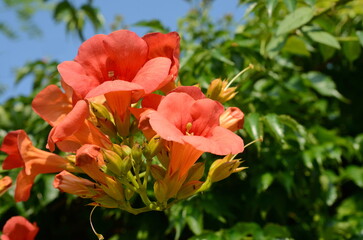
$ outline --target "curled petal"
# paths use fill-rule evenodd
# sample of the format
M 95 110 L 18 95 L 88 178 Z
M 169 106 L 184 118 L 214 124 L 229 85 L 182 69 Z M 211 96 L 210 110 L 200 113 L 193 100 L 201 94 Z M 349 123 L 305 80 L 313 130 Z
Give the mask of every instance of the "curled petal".
M 88 116 L 89 112 L 88 104 L 83 100 L 79 100 L 76 104 L 72 110 L 64 119 L 61 123 L 53 128 L 48 138 L 48 143 L 51 151 L 54 151 L 54 143 L 59 142 L 63 140 L 77 131 L 82 125 L 82 124 Z
M 195 100 L 197 100 L 206 98 L 204 94 L 199 87 L 191 86 L 180 86 L 171 91 L 171 93 L 174 92 L 180 92 L 185 93 L 192 97 Z
M 167 78 L 171 64 L 171 60 L 168 58 L 162 57 L 158 57 L 152 59 L 145 63 L 145 65 L 140 69 L 135 77 L 132 82 L 136 83 L 144 87 L 146 95 L 147 94 L 151 93 L 164 85 L 165 85 L 164 80 Z
M 213 129 L 211 136 L 207 138 L 200 136 L 183 136 L 183 141 L 188 143 L 192 145 L 197 149 L 204 152 L 209 152 L 218 155 L 236 154 L 242 152 L 244 149 L 244 144 L 242 139 L 237 135 L 229 130 L 219 126 L 218 126 Z
M 0 196 L 4 194 L 11 186 L 12 184 L 12 179 L 8 176 L 6 176 L 0 179 Z
M 62 92 L 56 85 L 50 85 L 37 94 L 37 96 L 33 99 L 32 103 L 32 107 L 35 112 L 52 126 L 57 125 L 72 109 L 72 105 L 67 95 Z
M 1 237 L 2 240 L 34 240 L 39 230 L 36 223 L 31 224 L 28 220 L 21 216 L 16 216 L 11 218 L 5 223 L 5 224 L 3 228 L 3 234 Z
M 4 152 L 8 155 L 6 159 L 4 161 L 2 167 L 5 170 L 22 167 L 24 166 L 24 163 L 20 154 L 18 144 L 18 138 L 19 134 L 27 134 L 22 130 L 18 130 L 10 132 L 5 136 L 0 150 Z
M 168 81 L 173 82 L 178 74 L 179 65 L 180 45 L 180 38 L 177 32 L 172 32 L 167 34 L 157 33 L 149 33 L 143 37 L 147 44 L 149 49 L 148 56 L 149 59 L 159 57 L 166 57 L 171 59 L 171 66 L 169 74 L 170 78 L 165 80 L 166 85 Z
M 15 191 L 14 198 L 16 202 L 25 201 L 26 201 L 29 199 L 32 186 L 33 186 L 35 178 L 37 174 L 34 173 L 29 175 L 27 174 L 26 173 L 24 169 L 21 171 L 20 171 L 17 177 L 16 182 L 16 186 Z

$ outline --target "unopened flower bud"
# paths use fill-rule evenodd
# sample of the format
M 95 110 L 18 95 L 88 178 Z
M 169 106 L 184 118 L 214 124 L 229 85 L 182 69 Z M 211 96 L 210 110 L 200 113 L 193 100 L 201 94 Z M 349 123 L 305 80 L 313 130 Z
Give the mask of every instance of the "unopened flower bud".
M 162 203 L 167 201 L 168 199 L 168 195 L 167 197 L 168 191 L 168 187 L 166 183 L 162 180 L 156 180 L 154 184 L 154 193 L 156 198 L 158 202 Z
M 226 109 L 226 111 L 221 114 L 219 119 L 220 125 L 221 126 L 232 131 L 236 131 L 239 129 L 243 128 L 244 120 L 244 115 L 242 111 L 239 108 L 235 107 L 230 107 Z
M 166 170 L 162 167 L 158 165 L 153 164 L 152 166 L 151 164 L 150 170 L 152 175 L 155 180 L 160 180 L 164 178 L 165 176 Z
M 108 119 L 97 119 L 97 126 L 100 130 L 111 138 L 115 138 L 117 135 L 117 133 L 116 128 L 112 121 Z
M 113 146 L 113 150 L 123 158 L 127 156 L 130 156 L 132 151 L 130 147 L 126 145 L 120 145 L 122 146 L 115 144 Z
M 233 87 L 227 88 L 228 81 L 223 81 L 220 79 L 216 79 L 212 81 L 207 91 L 206 96 L 211 99 L 218 101 L 222 103 L 226 102 L 234 97 L 237 93 L 235 90 L 236 90 L 236 87 Z
M 142 161 L 142 147 L 138 144 L 136 142 L 132 148 L 131 153 L 132 157 L 136 164 L 140 164 Z
M 94 103 L 95 102 L 90 102 L 90 104 L 93 114 L 99 119 L 106 119 L 110 120 L 111 119 L 111 115 L 107 108 L 102 104 Z
M 196 193 L 197 190 L 202 186 L 203 182 L 199 181 L 190 181 L 182 186 L 179 191 L 176 197 L 176 198 L 180 199 L 184 199 L 189 197 Z
M 145 156 L 149 159 L 153 158 L 155 155 L 159 153 L 163 145 L 163 141 L 160 137 L 159 135 L 155 135 L 149 142 L 145 147 L 146 147 L 145 152 Z
M 202 162 L 197 162 L 190 168 L 188 172 L 188 176 L 186 180 L 187 182 L 192 181 L 198 180 L 203 177 L 205 168 L 205 164 Z
M 122 172 L 122 161 L 123 161 L 119 155 L 115 152 L 110 150 L 102 149 L 103 156 L 104 158 L 104 162 L 106 163 L 107 169 L 117 176 Z
M 121 172 L 125 174 L 132 168 L 132 161 L 130 157 L 128 156 L 124 158 L 121 162 Z
M 227 155 L 225 158 L 214 161 L 210 168 L 208 175 L 208 179 L 209 178 L 211 182 L 216 182 L 224 179 L 228 177 L 233 173 L 241 171 L 247 167 L 244 167 L 238 168 L 241 162 L 238 160 L 231 160 L 231 156 L 233 155 Z

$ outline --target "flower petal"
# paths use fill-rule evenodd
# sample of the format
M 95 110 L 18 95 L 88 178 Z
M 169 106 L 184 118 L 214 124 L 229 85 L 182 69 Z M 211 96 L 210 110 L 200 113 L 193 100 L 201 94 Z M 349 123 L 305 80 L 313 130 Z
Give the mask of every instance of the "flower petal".
M 180 86 L 171 91 L 172 92 L 181 92 L 186 93 L 194 99 L 197 100 L 206 98 L 204 94 L 199 87 L 191 86 Z
M 24 163 L 20 154 L 18 144 L 18 136 L 22 134 L 27 134 L 22 130 L 17 130 L 15 131 L 9 132 L 5 137 L 4 139 L 0 150 L 8 154 L 7 158 L 4 161 L 2 167 L 5 170 L 22 167 L 24 166 Z
M 79 100 L 76 104 L 70 113 L 65 117 L 61 123 L 53 128 L 49 135 L 48 140 L 48 144 L 50 148 L 51 151 L 54 151 L 54 143 L 61 141 L 67 137 L 71 135 L 79 129 L 86 118 L 88 117 L 89 111 L 88 104 L 83 100 Z
M 192 97 L 185 93 L 170 93 L 161 101 L 158 107 L 157 111 L 163 116 L 172 124 L 184 134 L 186 130 L 186 125 L 193 120 L 190 114 L 190 110 L 191 106 L 196 102 Z
M 2 240 L 7 240 L 5 239 L 14 240 L 33 240 L 37 234 L 39 230 L 36 223 L 31 224 L 28 220 L 21 216 L 16 216 L 11 218 L 5 223 L 5 224 L 3 228 L 3 234 L 1 237 Z
M 212 136 L 208 137 L 208 138 L 200 136 L 182 136 L 183 141 L 192 145 L 197 149 L 204 152 L 209 152 L 213 154 L 219 155 L 236 154 L 242 152 L 244 149 L 244 144 L 242 139 L 237 135 L 229 130 L 219 126 L 218 126 L 213 129 Z
M 143 87 L 138 84 L 121 80 L 115 80 L 113 81 L 109 81 L 105 82 L 97 87 L 93 89 L 88 93 L 86 97 L 87 99 L 106 94 L 106 93 L 124 91 L 131 91 L 132 93 L 132 98 L 136 101 L 141 98 L 144 94 L 144 90 Z
M 221 114 L 222 114 L 224 110 L 223 105 L 216 101 L 206 98 L 198 100 L 191 106 L 190 110 L 190 114 L 193 120 L 191 132 L 195 135 L 208 137 L 211 133 L 214 128 L 219 125 L 219 118 Z
M 112 75 L 113 79 L 123 80 L 127 81 L 131 81 L 136 75 L 140 68 L 144 65 L 147 60 L 148 47 L 145 41 L 134 33 L 130 31 L 126 30 L 120 30 L 112 33 L 108 35 L 108 37 L 104 39 L 103 44 L 107 54 L 109 57 L 107 60 L 106 65 L 107 71 L 110 76 Z
M 30 196 L 30 192 L 32 187 L 33 186 L 36 175 L 35 173 L 30 175 L 26 174 L 24 169 L 21 171 L 20 171 L 18 175 L 16 180 L 16 184 L 14 198 L 16 202 L 25 201 L 27 201 L 28 200 Z
M 87 73 L 83 66 L 79 63 L 74 61 L 64 61 L 57 67 L 60 74 L 65 84 L 72 88 L 74 96 L 73 97 L 77 100 L 83 99 L 87 94 L 90 90 L 94 88 L 100 84 L 100 81 L 96 77 L 91 75 L 87 75 Z
M 152 33 L 146 34 L 143 38 L 146 42 L 149 48 L 148 57 L 149 59 L 159 57 L 166 57 L 172 60 L 171 64 L 170 75 L 173 75 L 171 81 L 175 80 L 178 73 L 179 65 L 180 43 L 180 38 L 177 32 L 166 33 L 168 34 L 156 33 Z
M 32 102 L 32 107 L 35 112 L 52 126 L 57 125 L 72 109 L 72 105 L 70 101 L 66 95 L 55 85 L 48 86 L 36 95 Z
M 132 81 L 133 82 L 138 84 L 144 87 L 146 95 L 147 94 L 151 93 L 165 85 L 165 79 L 168 75 L 171 64 L 171 60 L 168 58 L 162 57 L 158 57 L 150 60 L 145 63 L 145 64 L 139 71 L 135 77 Z
M 156 133 L 160 135 L 160 137 L 168 141 L 182 142 L 180 138 L 184 135 L 183 134 L 179 129 L 166 118 L 158 112 L 154 111 L 150 113 L 146 116 L 149 118 L 149 122 L 152 128 Z

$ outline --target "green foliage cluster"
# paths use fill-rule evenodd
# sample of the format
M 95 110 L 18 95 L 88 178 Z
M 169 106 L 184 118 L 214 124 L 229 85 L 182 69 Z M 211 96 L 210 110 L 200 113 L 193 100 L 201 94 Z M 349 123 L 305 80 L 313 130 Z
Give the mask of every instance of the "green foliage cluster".
M 359 0 L 240 0 L 239 4 L 247 9 L 243 21 L 237 21 L 230 14 L 216 21 L 210 18 L 209 11 L 212 1 L 190 1 L 193 7 L 178 23 L 181 39 L 181 66 L 179 79 L 183 85 L 199 84 L 205 92 L 209 82 L 216 78 L 230 79 L 250 64 L 254 66 L 234 83 L 239 93 L 229 104 L 241 108 L 246 115 L 244 128 L 239 133 L 247 143 L 256 139 L 264 139 L 250 146 L 240 155 L 248 169 L 214 185 L 211 190 L 174 206 L 165 213 L 155 212 L 134 216 L 119 210 L 97 209 L 94 215 L 94 226 L 108 239 L 199 239 L 363 239 L 363 134 L 361 98 L 363 69 L 361 65 L 363 60 L 363 2 Z M 52 175 L 38 178 L 32 198 L 26 203 L 14 203 L 11 197 L 11 191 L 0 198 L 0 227 L 9 216 L 21 214 L 37 222 L 41 229 L 39 239 L 76 239 L 93 238 L 88 222 L 89 209 L 84 201 L 58 192 L 51 187 Z M 48 127 L 31 110 L 30 103 L 33 96 L 12 98 L 0 106 L 0 134 L 2 138 L 8 131 L 23 128 L 29 133 L 39 148 L 44 146 Z M 68 31 L 77 33 L 81 39 L 85 20 L 89 21 L 97 30 L 103 26 L 102 16 L 90 0 L 78 9 L 65 0 L 59 2 L 52 10 L 57 21 L 64 22 Z M 34 76 L 33 95 L 46 85 L 57 81 L 56 63 L 36 61 L 18 70 L 17 82 L 30 73 Z M 151 31 L 169 31 L 159 20 L 138 22 L 136 26 L 146 27 Z M 2 175 L 16 176 L 16 171 L 1 171 Z M 215 156 L 205 155 L 203 160 L 210 163 Z

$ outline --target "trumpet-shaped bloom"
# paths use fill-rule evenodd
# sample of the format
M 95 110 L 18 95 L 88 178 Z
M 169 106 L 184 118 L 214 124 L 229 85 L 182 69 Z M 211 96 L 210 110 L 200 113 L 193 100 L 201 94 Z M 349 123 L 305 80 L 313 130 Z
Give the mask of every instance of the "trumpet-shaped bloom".
M 82 178 L 76 176 L 66 171 L 62 171 L 61 173 L 57 174 L 53 183 L 53 186 L 58 189 L 64 192 L 65 192 L 79 196 L 83 198 L 91 198 L 98 197 L 105 194 L 104 193 L 94 182 L 93 182 L 89 180 Z
M 1 236 L 1 240 L 34 240 L 39 230 L 36 223 L 31 223 L 25 218 L 21 216 L 16 216 L 11 218 L 10 218 L 5 224 L 3 228 L 3 233 Z
M 74 152 L 84 144 L 95 144 L 101 146 L 106 146 L 110 144 L 109 139 L 90 122 L 87 119 L 89 112 L 89 108 L 87 102 L 83 100 L 77 101 L 73 107 L 73 105 L 70 98 L 55 85 L 50 85 L 41 91 L 34 99 L 32 103 L 33 110 L 53 127 L 48 138 L 48 148 L 53 152 L 55 148 L 55 144 L 57 144 L 58 148 L 66 152 Z
M 172 142 L 171 151 L 171 156 L 169 166 L 169 175 L 178 170 L 181 177 L 185 174 L 200 156 L 204 152 L 208 152 L 219 155 L 236 154 L 243 151 L 244 147 L 243 140 L 238 136 L 229 130 L 220 126 L 219 119 L 224 110 L 223 106 L 218 102 L 205 98 L 197 100 L 185 93 L 179 92 L 175 92 L 167 95 L 160 103 L 156 111 L 149 110 L 145 112 L 151 128 L 164 139 Z
M 127 30 L 120 30 L 107 35 L 99 34 L 89 39 L 82 44 L 74 61 L 66 61 L 57 66 L 63 81 L 72 88 L 74 96 L 78 99 L 83 99 L 91 90 L 96 88 L 107 81 L 120 80 L 137 84 L 143 87 L 146 93 L 150 93 L 163 87 L 175 79 L 178 71 L 179 61 L 179 38 L 178 34 L 174 32 L 166 34 L 157 33 L 145 35 L 142 39 L 135 34 Z
M 65 169 L 69 169 L 74 170 L 74 167 L 65 159 L 55 154 L 51 153 L 35 148 L 26 133 L 22 130 L 18 130 L 9 133 L 5 138 L 1 147 L 1 151 L 7 153 L 8 157 L 4 160 L 3 169 L 11 169 L 20 167 L 24 167 L 17 177 L 17 182 L 15 192 L 15 201 L 26 201 L 29 197 L 31 188 L 35 178 L 38 174 L 59 172 Z

